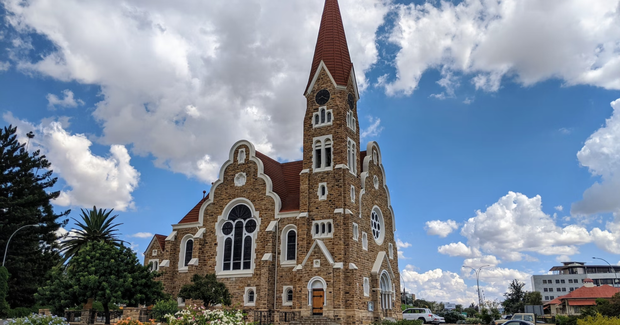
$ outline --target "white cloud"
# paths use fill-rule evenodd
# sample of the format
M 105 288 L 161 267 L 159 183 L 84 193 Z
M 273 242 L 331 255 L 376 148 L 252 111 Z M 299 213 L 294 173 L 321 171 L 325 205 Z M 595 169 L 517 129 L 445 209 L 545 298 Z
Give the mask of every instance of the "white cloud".
M 571 260 L 570 256 L 566 255 L 560 255 L 556 257 L 556 261 L 560 263 L 563 262 L 571 261 Z
M 411 246 L 411 244 L 407 242 L 403 242 L 402 240 L 398 239 L 396 241 L 396 246 L 399 248 L 407 248 Z
M 620 55 L 617 50 L 617 41 L 620 37 L 620 18 L 617 0 L 592 1 L 588 0 L 548 1 L 529 0 L 465 0 L 456 5 L 448 1 L 429 1 L 422 4 L 397 5 L 396 27 L 389 34 L 389 40 L 400 47 L 395 60 L 396 80 L 384 84 L 388 94 L 412 94 L 425 70 L 436 68 L 444 71 L 464 74 L 479 89 L 486 91 L 497 91 L 506 77 L 514 77 L 516 81 L 526 86 L 552 78 L 560 79 L 567 85 L 585 84 L 611 89 L 620 89 Z
M 554 209 L 558 211 L 563 211 L 563 206 L 561 205 L 557 205 L 559 206 L 555 206 Z
M 67 89 L 62 92 L 64 96 L 61 100 L 57 95 L 51 94 L 47 94 L 46 98 L 48 101 L 48 108 L 53 109 L 59 107 L 70 107 L 74 108 L 80 105 L 84 105 L 83 101 L 79 99 L 75 100 L 73 92 Z
M 484 266 L 495 266 L 501 263 L 502 262 L 495 257 L 496 256 L 490 255 L 484 255 L 486 256 L 478 257 L 468 258 L 464 260 L 463 265 L 472 267 L 477 268 Z
M 33 129 L 37 135 L 30 141 L 30 150 L 40 149 L 47 157 L 52 164 L 51 168 L 66 182 L 67 188 L 63 189 L 54 203 L 63 206 L 71 206 L 91 207 L 95 205 L 101 208 L 112 208 L 122 211 L 134 207 L 132 193 L 138 185 L 140 173 L 129 163 L 131 158 L 124 146 L 120 145 L 110 145 L 110 155 L 106 157 L 94 155 L 90 149 L 92 142 L 82 134 L 71 134 L 65 130 L 59 122 L 52 122 L 35 126 L 27 122 L 16 119 L 8 112 L 3 116 L 6 121 L 18 127 L 18 132 L 22 142 L 26 141 L 24 134 Z
M 452 243 L 438 247 L 438 253 L 445 254 L 450 256 L 471 257 L 478 257 L 482 254 L 477 249 L 473 249 L 469 247 L 461 242 L 456 243 Z
M 0 61 L 0 72 L 2 72 L 7 71 L 10 67 L 11 66 L 10 62 L 4 62 Z
M 368 137 L 376 137 L 383 131 L 383 127 L 379 125 L 381 121 L 380 118 L 375 118 L 371 116 L 368 116 L 368 119 L 371 124 L 365 129 L 361 131 L 360 138 L 362 140 Z
M 153 234 L 148 232 L 140 232 L 130 235 L 130 237 L 141 238 L 152 238 L 153 236 Z
M 303 1 L 252 0 L 234 4 L 225 0 L 202 1 L 181 0 L 170 3 L 153 1 L 128 3 L 120 0 L 66 1 L 55 3 L 43 0 L 24 1 L 8 0 L 4 2 L 9 25 L 24 33 L 36 32 L 48 38 L 56 50 L 45 54 L 40 61 L 29 61 L 28 55 L 17 55 L 15 64 L 20 71 L 33 72 L 61 80 L 101 86 L 103 100 L 96 104 L 93 114 L 103 128 L 102 144 L 131 144 L 134 154 L 154 156 L 156 166 L 185 174 L 207 182 L 214 180 L 221 164 L 227 159 L 230 146 L 239 139 L 248 139 L 266 153 L 285 160 L 301 158 L 301 132 L 306 100 L 301 94 L 306 85 L 323 6 L 323 0 Z M 387 0 L 342 0 L 340 5 L 350 51 L 361 90 L 368 86 L 365 73 L 377 60 L 376 31 L 390 8 Z
M 457 229 L 459 225 L 456 221 L 452 220 L 443 221 L 437 220 L 427 221 L 425 227 L 427 234 L 432 235 L 437 235 L 440 237 L 444 238 Z
M 468 245 L 473 248 L 509 261 L 516 261 L 525 258 L 523 252 L 534 252 L 544 255 L 572 255 L 578 253 L 577 246 L 593 241 L 585 228 L 575 225 L 569 225 L 563 228 L 556 225 L 552 217 L 542 212 L 542 200 L 540 196 L 530 198 L 520 193 L 510 192 L 490 206 L 483 212 L 478 210 L 475 217 L 468 219 L 461 230 L 461 234 L 468 239 Z

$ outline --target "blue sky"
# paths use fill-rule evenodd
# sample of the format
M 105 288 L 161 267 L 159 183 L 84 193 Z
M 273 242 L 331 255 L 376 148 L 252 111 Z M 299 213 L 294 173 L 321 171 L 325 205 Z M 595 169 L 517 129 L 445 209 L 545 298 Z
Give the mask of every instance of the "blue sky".
M 592 256 L 602 257 L 614 264 L 620 263 L 620 100 L 620 23 L 619 1 L 552 1 L 541 3 L 533 0 L 440 2 L 341 0 L 340 4 L 353 62 L 362 91 L 358 114 L 365 141 L 376 140 L 380 144 L 397 223 L 401 257 L 399 263 L 407 289 L 429 300 L 469 303 L 475 301 L 475 277 L 461 265 L 494 265 L 480 275 L 486 299 L 500 299 L 508 282 L 515 278 L 528 282 L 531 274 L 541 274 L 565 259 L 590 262 Z M 72 208 L 71 217 L 77 217 L 80 208 L 93 206 L 117 209 L 123 236 L 139 252 L 145 250 L 153 233 L 168 234 L 175 223 L 191 209 L 208 189 L 233 142 L 243 138 L 253 141 L 259 149 L 284 162 L 301 158 L 301 123 L 305 108 L 302 94 L 310 65 L 323 1 L 212 1 L 202 4 L 181 1 L 172 8 L 168 4 L 117 1 L 65 2 L 3 0 L 0 34 L 0 110 L 2 125 L 17 124 L 22 135 L 33 129 L 37 135 L 30 148 L 43 150 L 51 160 L 63 195 L 55 203 L 58 210 Z

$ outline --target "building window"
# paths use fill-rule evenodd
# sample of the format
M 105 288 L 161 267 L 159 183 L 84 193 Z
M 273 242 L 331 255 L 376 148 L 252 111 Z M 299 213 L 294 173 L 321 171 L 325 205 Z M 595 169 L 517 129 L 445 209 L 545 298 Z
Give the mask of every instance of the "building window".
M 384 223 L 381 211 L 376 205 L 371 212 L 371 228 L 374 240 L 378 245 L 382 244 L 384 237 Z
M 351 186 L 350 192 L 351 202 L 355 203 L 356 192 L 355 187 L 356 186 L 352 185 Z
M 223 223 L 221 230 L 224 237 L 223 271 L 240 270 L 251 270 L 253 239 L 252 235 L 257 227 L 257 222 L 253 217 L 250 208 L 244 204 L 240 204 L 231 209 L 227 217 L 227 221 Z
M 394 258 L 393 249 L 393 244 L 391 243 L 389 243 L 388 248 L 389 255 L 390 259 L 393 259 Z
M 333 124 L 332 123 L 332 116 L 333 118 L 332 110 L 325 107 L 320 107 L 318 112 L 313 113 L 313 127 L 320 127 Z
M 287 296 L 287 302 L 292 302 L 293 298 L 293 293 L 292 289 L 288 289 L 286 294 Z
M 565 283 L 565 280 L 563 279 L 562 278 L 561 283 Z
M 158 271 L 159 269 L 159 260 L 155 259 L 151 259 L 150 261 L 149 259 L 149 267 L 151 272 Z
M 383 310 L 387 310 L 392 309 L 392 285 L 389 277 L 387 273 L 387 272 L 384 271 L 381 275 L 380 281 L 381 301 L 381 307 Z
M 189 264 L 193 257 L 193 247 L 194 242 L 192 234 L 188 234 L 183 237 L 180 244 L 179 257 L 179 262 L 178 266 L 180 271 L 186 272 Z
M 548 289 L 546 288 L 543 289 L 544 292 L 548 292 Z
M 244 305 L 247 306 L 255 306 L 256 292 L 256 287 L 247 287 L 245 288 L 244 301 Z
M 363 286 L 364 296 L 370 296 L 370 289 L 369 278 L 365 277 L 363 279 Z
M 346 122 L 348 127 L 354 132 L 356 132 L 356 120 L 354 116 L 354 113 L 350 111 L 347 112 Z
M 558 284 L 560 283 L 558 278 L 557 280 L 556 278 L 555 283 Z
M 152 256 L 157 256 L 157 251 L 155 248 L 152 252 Z
M 568 283 L 572 283 L 572 279 L 568 279 Z
M 549 296 L 545 296 L 545 300 L 549 300 Z
M 561 291 L 561 288 L 556 288 L 556 291 L 559 292 Z
M 326 200 L 327 198 L 328 191 L 327 188 L 327 183 L 321 183 L 320 182 L 319 187 L 317 192 L 319 200 Z
M 349 139 L 347 141 L 347 166 L 349 167 L 349 171 L 354 174 L 356 174 L 357 170 L 356 168 L 357 154 L 356 144 L 353 140 Z
M 554 298 L 554 296 L 550 296 L 550 299 L 553 300 Z
M 358 224 L 354 223 L 353 224 L 353 240 L 358 241 L 359 235 L 359 229 Z
M 287 241 L 286 260 L 288 261 L 292 261 L 296 260 L 296 231 L 294 230 L 289 230 L 287 234 Z
M 575 288 L 571 287 L 569 289 L 570 292 L 574 291 L 574 289 Z
M 291 286 L 285 286 L 283 287 L 282 300 L 282 305 L 285 306 L 292 306 L 293 298 L 293 287 Z
M 332 142 L 331 135 L 314 138 L 313 153 L 313 161 L 314 171 L 331 170 L 332 166 Z
M 368 243 L 367 234 L 366 232 L 362 232 L 362 246 L 364 250 L 368 250 Z
M 561 291 L 566 292 L 566 288 L 565 287 L 561 289 L 563 290 Z
M 329 238 L 333 237 L 333 221 L 330 219 L 326 220 L 321 220 L 313 221 L 313 238 Z

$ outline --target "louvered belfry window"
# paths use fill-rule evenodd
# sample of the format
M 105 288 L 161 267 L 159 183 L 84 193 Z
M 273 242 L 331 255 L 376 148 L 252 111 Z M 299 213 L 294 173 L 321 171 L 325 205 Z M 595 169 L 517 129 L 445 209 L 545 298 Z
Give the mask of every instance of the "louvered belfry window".
M 256 230 L 257 226 L 256 220 L 252 217 L 252 213 L 248 206 L 240 204 L 231 209 L 228 215 L 227 220 L 222 226 L 222 234 L 226 237 L 224 241 L 223 268 L 224 271 L 237 270 L 246 270 L 251 269 L 251 261 L 253 240 L 252 235 Z

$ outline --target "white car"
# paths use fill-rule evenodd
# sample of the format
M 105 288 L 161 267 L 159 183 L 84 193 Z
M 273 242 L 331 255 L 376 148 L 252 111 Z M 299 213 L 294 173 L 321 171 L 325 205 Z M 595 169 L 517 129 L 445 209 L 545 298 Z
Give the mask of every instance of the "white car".
M 444 318 L 434 314 L 427 308 L 410 308 L 403 311 L 403 319 L 408 320 L 421 320 L 425 323 L 434 323 L 432 324 L 446 323 Z

